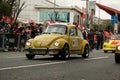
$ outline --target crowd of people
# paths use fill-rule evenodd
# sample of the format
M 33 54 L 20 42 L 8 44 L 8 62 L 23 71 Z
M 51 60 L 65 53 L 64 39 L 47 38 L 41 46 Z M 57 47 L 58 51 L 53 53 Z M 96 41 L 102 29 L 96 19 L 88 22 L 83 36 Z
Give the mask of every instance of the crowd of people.
M 113 35 L 112 32 L 102 31 L 95 30 L 91 29 L 90 30 L 86 29 L 83 30 L 83 35 L 84 39 L 85 39 L 89 42 L 90 46 L 90 48 L 91 52 L 94 48 L 95 49 L 97 50 L 102 49 L 103 44 L 106 39 L 109 38 L 110 38 L 111 35 Z
M 1 19 L 0 22 L 0 34 L 4 34 L 2 33 L 7 34 L 5 33 L 9 34 L 7 33 L 12 34 L 14 34 L 15 38 L 15 43 L 14 41 L 15 45 L 13 46 L 17 47 L 18 39 L 18 35 L 20 35 L 20 39 L 24 39 L 26 40 L 30 38 L 33 38 L 37 35 L 42 33 L 44 26 L 43 28 L 43 24 L 36 24 L 35 26 L 34 22 L 31 22 L 27 24 L 23 24 L 19 22 L 13 27 L 12 25 Z M 90 50 L 92 51 L 95 47 L 97 50 L 102 49 L 103 41 L 104 43 L 105 38 L 109 37 L 108 32 L 104 32 L 104 31 L 101 32 L 97 30 L 89 29 L 91 30 L 87 29 L 84 29 L 83 31 L 83 35 L 84 39 L 88 40 L 88 41 L 90 45 Z M 5 35 L 4 38 L 5 39 L 4 43 L 0 43 L 6 45 L 7 39 Z M 2 35 L 1 37 L 3 38 Z M 1 40 L 0 42 L 2 42 Z
M 14 27 L 10 24 L 6 22 L 1 20 L 0 23 L 0 33 L 12 33 L 24 35 L 25 34 L 30 34 L 30 38 L 36 37 L 34 36 L 37 34 L 43 33 L 42 32 L 42 24 L 37 24 L 35 26 L 33 22 L 27 24 L 23 24 L 19 22 L 18 23 L 17 22 L 15 26 L 14 24 Z
M 43 25 L 41 24 L 36 24 L 33 22 L 27 23 L 29 24 L 24 24 L 20 22 L 17 22 L 16 25 L 12 26 L 14 25 L 8 23 L 4 20 L 1 19 L 0 22 L 0 42 L 1 46 L 0 47 L 6 47 L 6 45 L 8 45 L 7 41 L 8 43 L 9 41 L 8 42 L 10 36 L 12 38 L 14 35 L 14 39 L 15 39 L 13 44 L 15 44 L 11 46 L 14 46 L 15 49 L 18 45 L 18 41 L 21 41 L 21 39 L 28 40 L 26 39 L 33 38 L 37 35 L 42 33 L 43 29 Z M 12 36 L 10 35 L 13 34 Z M 19 37 L 20 35 L 20 39 Z M 3 44 L 4 46 L 2 46 Z

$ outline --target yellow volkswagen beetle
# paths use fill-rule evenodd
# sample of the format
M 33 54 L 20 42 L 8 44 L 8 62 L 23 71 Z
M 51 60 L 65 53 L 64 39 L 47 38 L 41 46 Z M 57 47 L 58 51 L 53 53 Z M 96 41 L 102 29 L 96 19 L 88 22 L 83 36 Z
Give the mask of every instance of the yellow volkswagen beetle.
M 114 35 L 113 35 L 108 39 L 106 39 L 103 45 L 103 50 L 106 54 L 108 51 L 112 51 L 114 54 L 116 47 L 116 46 L 120 41 L 120 35 L 118 34 Z
M 75 25 L 64 24 L 60 23 L 54 23 L 56 24 L 52 24 L 48 25 L 44 32 L 42 34 L 38 35 L 34 38 L 28 40 L 25 45 L 25 50 L 27 51 L 26 56 L 28 59 L 32 59 L 36 56 L 34 55 L 47 55 L 54 56 L 54 58 L 68 59 L 69 58 L 71 54 L 78 54 L 82 55 L 83 58 L 87 58 L 89 55 L 89 45 L 88 41 L 83 39 L 83 37 L 82 33 L 80 29 L 75 27 Z

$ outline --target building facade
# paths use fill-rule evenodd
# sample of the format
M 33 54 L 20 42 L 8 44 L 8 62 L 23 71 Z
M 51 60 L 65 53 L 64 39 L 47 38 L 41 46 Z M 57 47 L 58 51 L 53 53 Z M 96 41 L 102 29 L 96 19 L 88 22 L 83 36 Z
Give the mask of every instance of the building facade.
M 77 24 L 82 24 L 82 22 L 81 17 L 82 13 L 81 9 L 75 6 L 63 6 L 65 7 L 55 4 L 52 2 L 48 0 L 21 0 L 26 2 L 25 5 L 26 6 L 22 11 L 19 16 L 19 18 L 22 22 L 26 23 L 30 21 L 28 20 L 32 20 L 37 23 L 42 23 L 47 20 L 51 20 L 64 22 L 73 24 L 74 22 L 74 24 L 79 23 Z

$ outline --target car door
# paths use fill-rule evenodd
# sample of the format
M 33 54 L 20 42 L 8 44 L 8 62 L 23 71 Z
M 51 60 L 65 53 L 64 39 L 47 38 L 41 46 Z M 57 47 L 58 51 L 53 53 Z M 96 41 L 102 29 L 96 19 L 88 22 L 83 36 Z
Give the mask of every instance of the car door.
M 84 40 L 82 32 L 79 28 L 77 29 L 78 35 L 78 41 L 79 39 L 78 44 L 79 45 L 78 48 L 79 50 L 83 50 L 82 49 L 84 42 Z
M 70 28 L 70 34 L 69 32 L 70 36 L 69 38 L 70 42 L 71 50 L 78 50 L 79 44 L 79 37 L 77 35 L 77 29 L 75 27 L 71 27 L 73 28 Z

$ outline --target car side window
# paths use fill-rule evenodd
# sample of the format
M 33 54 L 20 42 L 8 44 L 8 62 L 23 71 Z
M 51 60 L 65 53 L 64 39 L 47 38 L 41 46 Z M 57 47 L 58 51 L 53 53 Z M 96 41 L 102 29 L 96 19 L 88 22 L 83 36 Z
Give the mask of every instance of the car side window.
M 70 35 L 73 36 L 77 36 L 77 32 L 76 28 L 71 28 L 70 31 Z
M 83 38 L 83 35 L 80 29 L 78 27 L 78 36 Z

